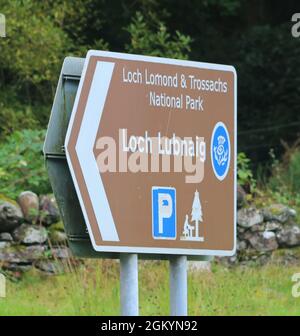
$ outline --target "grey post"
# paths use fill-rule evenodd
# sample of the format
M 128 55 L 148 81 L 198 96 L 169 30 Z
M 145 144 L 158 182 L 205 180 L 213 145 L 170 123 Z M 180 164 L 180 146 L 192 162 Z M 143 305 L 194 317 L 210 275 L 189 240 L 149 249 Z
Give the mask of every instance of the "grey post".
M 187 314 L 187 256 L 171 256 L 170 259 L 170 298 L 171 316 L 186 316 Z
M 121 312 L 122 316 L 138 316 L 139 314 L 138 286 L 138 254 L 120 253 L 120 276 Z

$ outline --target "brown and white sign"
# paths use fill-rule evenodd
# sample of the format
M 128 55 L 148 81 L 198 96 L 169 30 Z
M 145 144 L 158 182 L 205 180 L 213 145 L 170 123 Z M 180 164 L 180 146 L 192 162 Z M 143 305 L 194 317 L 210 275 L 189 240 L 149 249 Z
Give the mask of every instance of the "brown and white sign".
M 143 56 L 99 51 L 88 51 L 72 113 L 65 142 L 68 163 L 94 248 L 100 252 L 123 252 L 161 254 L 206 255 L 230 255 L 235 252 L 236 232 L 235 196 L 236 183 L 236 71 L 230 66 Z

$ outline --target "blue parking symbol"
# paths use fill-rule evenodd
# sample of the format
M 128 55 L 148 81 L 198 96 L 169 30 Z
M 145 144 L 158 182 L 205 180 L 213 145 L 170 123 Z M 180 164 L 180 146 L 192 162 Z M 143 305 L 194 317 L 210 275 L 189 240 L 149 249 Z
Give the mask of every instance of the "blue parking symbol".
M 176 239 L 176 189 L 168 187 L 152 187 L 152 234 L 154 239 Z

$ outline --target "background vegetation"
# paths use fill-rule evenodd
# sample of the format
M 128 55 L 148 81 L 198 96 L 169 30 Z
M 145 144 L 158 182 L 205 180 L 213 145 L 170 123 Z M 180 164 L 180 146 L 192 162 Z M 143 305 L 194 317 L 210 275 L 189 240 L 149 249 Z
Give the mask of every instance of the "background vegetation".
M 183 1 L 161 0 L 44 0 L 0 0 L 0 9 L 7 17 L 7 37 L 0 39 L 0 102 L 0 137 L 3 139 L 14 130 L 25 128 L 45 128 L 48 118 L 61 64 L 65 55 L 75 55 L 84 57 L 88 49 L 92 48 L 137 53 L 228 64 L 233 64 L 238 71 L 239 113 L 239 151 L 245 151 L 255 163 L 267 158 L 270 148 L 274 148 L 276 156 L 284 151 L 279 140 L 284 140 L 291 144 L 297 138 L 300 122 L 298 107 L 300 103 L 300 39 L 293 38 L 291 34 L 291 16 L 297 9 L 298 1 L 292 0 L 276 3 L 270 0 L 225 0 Z

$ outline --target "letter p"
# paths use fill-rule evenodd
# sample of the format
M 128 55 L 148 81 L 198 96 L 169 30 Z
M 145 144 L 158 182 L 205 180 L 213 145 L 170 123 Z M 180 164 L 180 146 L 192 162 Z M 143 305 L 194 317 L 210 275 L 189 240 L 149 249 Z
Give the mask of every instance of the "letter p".
M 158 213 L 158 222 L 159 220 L 158 229 L 159 233 L 162 234 L 163 232 L 163 223 L 164 219 L 169 218 L 171 217 L 172 213 L 172 199 L 170 195 L 168 194 L 162 194 L 162 193 L 158 195 L 159 210 Z
M 175 188 L 163 187 L 153 187 L 152 190 L 152 235 L 154 239 L 176 239 L 176 192 Z

